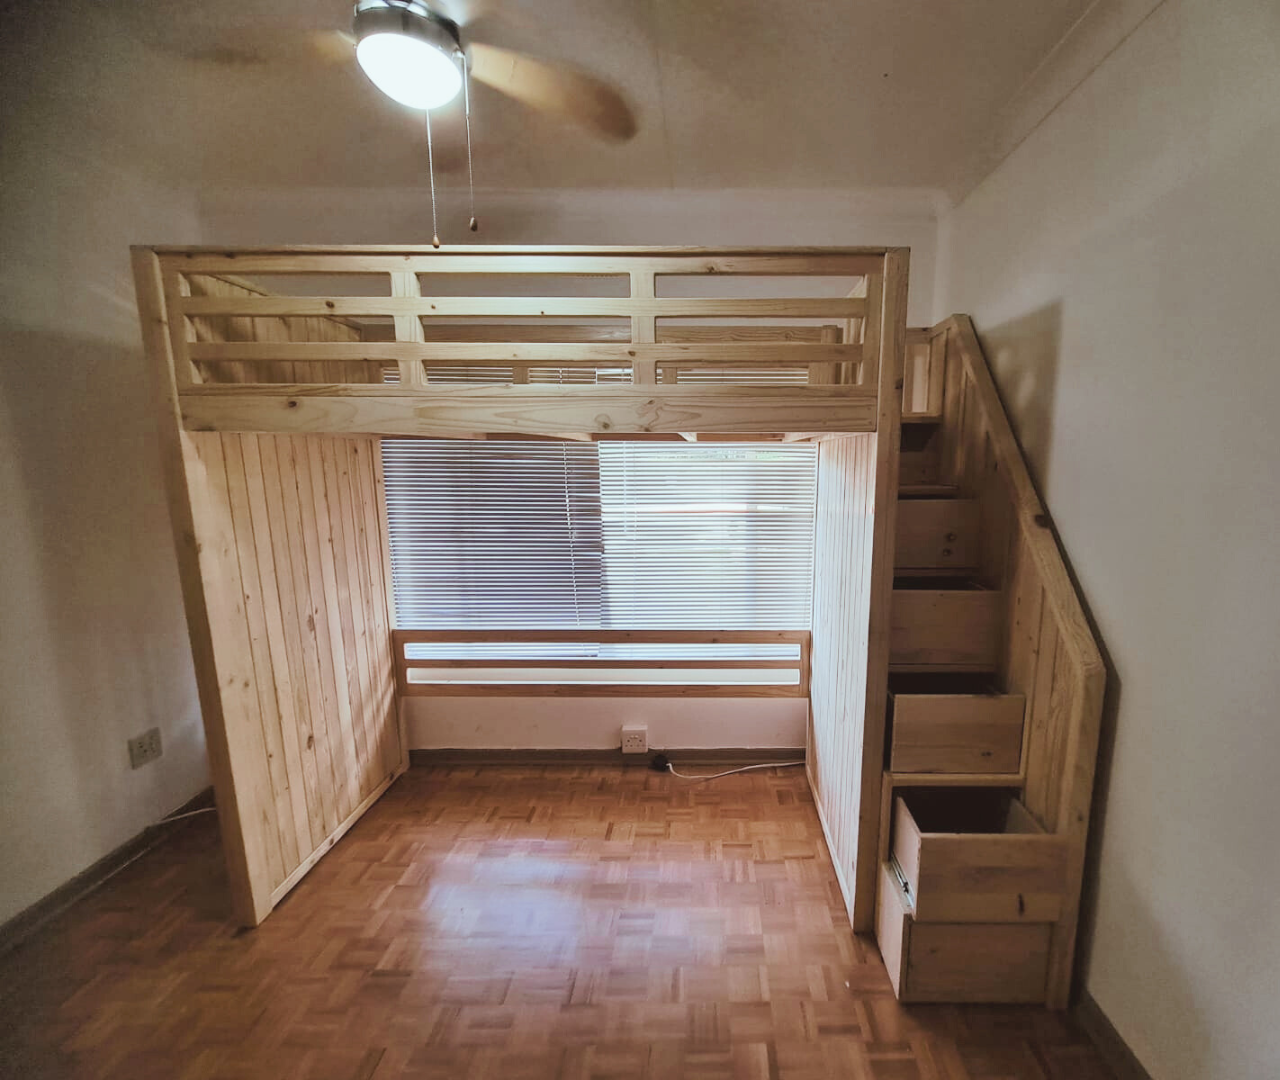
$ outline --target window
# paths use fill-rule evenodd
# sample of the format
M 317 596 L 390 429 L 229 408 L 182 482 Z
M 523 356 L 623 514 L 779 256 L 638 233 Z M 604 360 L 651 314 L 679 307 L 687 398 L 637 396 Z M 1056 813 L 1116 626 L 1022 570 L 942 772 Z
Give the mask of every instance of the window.
M 383 450 L 395 598 L 400 629 L 538 630 L 808 630 L 812 583 L 816 450 L 810 445 L 642 442 L 563 443 L 508 441 L 385 440 Z

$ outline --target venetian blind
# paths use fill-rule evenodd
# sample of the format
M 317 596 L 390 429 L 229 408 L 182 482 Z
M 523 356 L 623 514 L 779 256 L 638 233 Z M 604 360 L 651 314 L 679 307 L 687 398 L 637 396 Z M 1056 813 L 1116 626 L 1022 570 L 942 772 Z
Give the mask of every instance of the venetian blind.
M 575 443 L 419 440 L 385 440 L 383 451 L 397 624 L 406 629 L 809 629 L 812 580 L 816 452 L 805 445 L 638 442 Z

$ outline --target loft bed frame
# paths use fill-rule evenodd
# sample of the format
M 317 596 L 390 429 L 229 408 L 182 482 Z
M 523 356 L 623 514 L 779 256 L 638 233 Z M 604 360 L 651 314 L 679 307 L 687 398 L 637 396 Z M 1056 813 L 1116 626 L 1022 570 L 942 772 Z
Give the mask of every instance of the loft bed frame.
M 893 383 L 904 345 L 908 255 L 904 249 L 492 248 L 425 249 L 408 247 L 256 249 L 137 247 L 132 252 L 143 336 L 154 373 L 167 489 L 235 912 L 243 925 L 256 926 L 409 764 L 397 701 L 425 688 L 410 686 L 412 635 L 395 634 L 379 441 L 383 437 L 747 440 L 861 438 L 875 477 L 873 546 L 839 555 L 869 581 L 860 626 L 871 646 L 867 702 L 883 701 L 887 654 L 898 411 Z M 706 693 L 707 688 L 667 686 L 664 693 Z
M 808 775 L 854 929 L 876 929 L 903 999 L 993 1000 L 991 988 L 946 971 L 941 999 L 924 973 L 903 974 L 947 928 L 884 916 L 897 793 L 933 786 L 994 786 L 1020 794 L 1052 857 L 1056 905 L 1039 894 L 1030 909 L 1042 957 L 1018 967 L 1017 999 L 1066 1004 L 1101 694 L 1101 668 L 1087 630 L 967 320 L 908 334 L 905 324 L 908 254 L 905 249 L 399 248 L 134 248 L 139 312 L 159 410 L 166 483 L 236 918 L 255 927 L 409 765 L 400 704 L 407 697 L 501 692 L 806 697 L 809 703 Z M 699 644 L 787 641 L 797 659 L 764 665 L 788 669 L 785 688 L 701 685 L 467 688 L 420 683 L 422 644 L 564 640 L 555 632 L 428 632 L 395 629 L 380 448 L 381 438 L 756 441 L 819 442 L 813 631 L 585 631 L 575 641 Z M 901 731 L 886 727 L 891 671 L 982 671 L 1026 699 L 1017 771 L 963 775 L 950 763 L 898 773 L 887 762 Z M 934 551 L 927 575 L 956 568 L 960 551 L 981 552 L 980 589 L 960 599 L 894 588 L 905 546 Z M 912 506 L 898 535 L 899 495 L 955 495 L 956 507 L 925 522 Z M 1010 958 L 1000 927 L 964 925 L 956 942 L 985 931 L 997 957 Z

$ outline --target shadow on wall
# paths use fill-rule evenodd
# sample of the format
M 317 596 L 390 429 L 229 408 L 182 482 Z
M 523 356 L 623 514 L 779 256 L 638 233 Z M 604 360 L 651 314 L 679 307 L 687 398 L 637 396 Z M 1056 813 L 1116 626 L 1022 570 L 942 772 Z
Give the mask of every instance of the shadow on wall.
M 161 477 L 150 387 L 138 349 L 61 334 L 0 327 L 0 479 L 6 495 L 0 536 L 0 576 L 7 602 L 0 621 L 7 654 L 1 657 L 4 761 L 0 761 L 6 834 L 0 843 L 14 877 L 2 891 L 5 908 L 32 902 L 199 791 L 207 782 L 203 737 Z M 155 725 L 161 728 L 165 757 L 142 772 L 130 770 L 124 740 Z
M 1026 455 L 1038 489 L 1047 470 L 1054 391 L 1056 387 L 1059 355 L 1060 305 L 1055 304 L 979 335 L 989 358 L 998 353 L 1003 365 L 995 374 L 1004 404 Z M 1072 993 L 1072 1000 L 1077 1002 L 1086 986 L 1097 927 L 1102 841 L 1105 830 L 1123 685 L 1072 563 L 1047 510 L 1054 539 L 1102 657 L 1106 673 L 1106 687 L 1100 725 L 1098 756 L 1084 874 Z M 1109 909 L 1126 912 L 1125 948 L 1144 958 L 1144 967 L 1169 973 L 1178 971 L 1177 962 L 1141 891 L 1129 876 L 1111 876 L 1106 883 Z M 1209 1061 L 1210 1035 L 1206 1021 L 1198 1011 L 1191 977 L 1183 975 L 1149 989 L 1162 1008 L 1187 1035 L 1183 1045 L 1196 1047 L 1194 1059 L 1184 1059 L 1187 1076 L 1201 1076 Z M 1120 1031 L 1121 1038 L 1132 1039 L 1132 1033 Z
M 1027 459 L 1028 468 L 1041 491 L 1048 473 L 1053 431 L 1053 406 L 1057 386 L 1062 324 L 1061 304 L 1055 303 L 1031 312 L 1021 318 L 980 331 L 980 340 L 1012 426 Z
M 1048 470 L 1053 431 L 1053 408 L 1058 379 L 1061 341 L 1061 304 L 1055 303 L 993 328 L 982 328 L 979 337 L 1001 397 L 1037 488 L 1042 490 Z M 1099 648 L 1106 671 L 1106 687 L 1100 728 L 1099 749 L 1082 896 L 1073 996 L 1076 1000 L 1083 988 L 1096 925 L 1101 840 L 1104 830 L 1121 698 L 1121 680 L 1103 641 L 1079 582 L 1055 528 L 1054 537 Z
M 1164 978 L 1144 987 L 1144 992 L 1155 1004 L 1156 1009 L 1166 1017 L 1171 1028 L 1178 1031 L 1177 1077 L 1217 1080 L 1217 1074 L 1211 1072 L 1211 1058 L 1221 1059 L 1221 1053 L 1212 1054 L 1214 1034 L 1198 1005 L 1194 985 L 1195 971 L 1180 970 L 1175 950 L 1169 947 L 1167 931 L 1158 925 L 1146 900 L 1150 895 L 1150 888 L 1143 888 L 1131 878 L 1127 867 L 1124 872 L 1112 875 L 1107 882 L 1108 903 L 1126 914 L 1124 953 L 1141 958 L 1145 969 L 1163 973 Z M 1117 1029 L 1118 1034 L 1145 1069 L 1154 1066 L 1153 1048 L 1136 1037 L 1142 1033 Z M 1109 1003 L 1097 1002 L 1105 1016 Z
M 1064 564 L 1100 652 L 1107 678 L 1101 716 L 1098 753 L 1083 880 L 1071 1001 L 1078 1002 L 1087 985 L 1098 917 L 1103 838 L 1105 834 L 1122 694 L 1122 682 L 1067 553 L 1054 529 L 1054 539 L 1063 555 Z M 1126 873 L 1109 877 L 1106 883 L 1109 909 L 1126 913 L 1125 948 L 1142 957 L 1148 969 L 1169 973 L 1179 971 L 1173 951 L 1165 946 L 1164 935 L 1144 898 L 1150 891 L 1139 889 Z M 1209 1060 L 1211 1031 L 1197 1007 L 1191 976 L 1185 973 L 1179 981 L 1166 980 L 1148 991 L 1187 1036 L 1182 1045 L 1196 1048 L 1194 1058 L 1183 1058 L 1186 1076 L 1203 1076 Z M 1145 1049 L 1129 1042 L 1134 1033 L 1119 1031 L 1133 1053 Z M 1098 1003 L 1105 1013 L 1107 1005 Z

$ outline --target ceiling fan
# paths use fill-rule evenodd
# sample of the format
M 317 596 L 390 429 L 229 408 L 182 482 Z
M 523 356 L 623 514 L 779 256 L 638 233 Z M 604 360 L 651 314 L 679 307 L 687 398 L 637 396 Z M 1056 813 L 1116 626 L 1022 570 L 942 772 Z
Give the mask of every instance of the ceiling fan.
M 459 92 L 465 74 L 539 110 L 563 117 L 608 140 L 626 141 L 636 134 L 636 119 L 618 91 L 604 81 L 576 68 L 548 64 L 527 55 L 476 41 L 465 41 L 460 24 L 419 0 L 358 0 L 354 13 L 353 32 L 357 60 L 367 76 L 384 93 L 411 108 L 429 110 L 451 101 Z
M 250 19 L 243 13 L 260 8 L 260 0 L 243 0 L 224 9 L 198 5 L 175 8 L 166 0 L 98 0 L 128 22 L 144 43 L 187 60 L 220 66 L 288 70 L 294 66 L 350 64 L 353 58 L 384 93 L 413 108 L 425 111 L 454 99 L 466 75 L 528 106 L 577 125 L 600 138 L 616 142 L 630 140 L 638 131 L 637 119 L 621 93 L 608 82 L 575 65 L 546 61 L 477 39 L 499 21 L 498 6 L 479 0 L 356 0 L 351 31 L 315 27 L 315 8 L 330 6 L 335 0 L 296 0 L 295 4 L 266 8 L 261 19 Z M 298 12 L 311 26 L 299 25 Z

